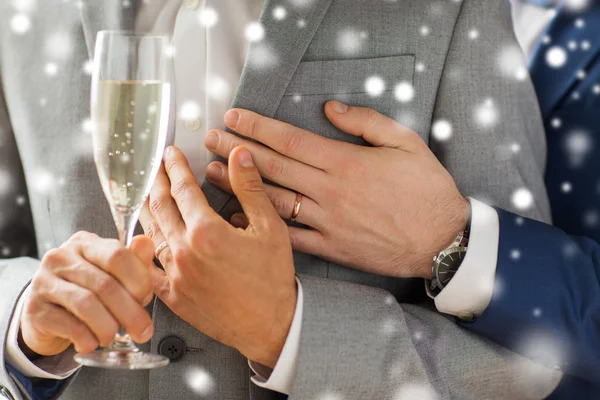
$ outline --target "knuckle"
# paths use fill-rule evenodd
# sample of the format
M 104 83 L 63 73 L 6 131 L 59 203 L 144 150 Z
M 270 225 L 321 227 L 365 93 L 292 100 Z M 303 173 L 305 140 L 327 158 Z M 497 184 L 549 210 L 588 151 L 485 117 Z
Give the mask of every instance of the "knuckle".
M 118 291 L 120 286 L 113 278 L 107 275 L 96 280 L 96 284 L 95 291 L 100 297 L 104 297 L 109 298 L 115 295 Z
M 75 241 L 80 241 L 85 240 L 88 236 L 89 238 L 89 233 L 85 231 L 79 231 L 72 235 L 70 240 Z
M 278 178 L 284 175 L 284 168 L 285 170 L 283 163 L 278 159 L 274 157 L 272 157 L 269 161 L 268 163 L 267 170 L 270 178 Z
M 284 135 L 283 144 L 283 148 L 285 152 L 290 152 L 288 153 L 295 152 L 301 146 L 302 142 L 302 136 L 296 133 L 288 132 L 288 133 Z
M 145 228 L 145 234 L 152 239 L 155 240 L 155 239 L 160 231 L 160 227 L 157 222 L 153 221 L 152 220 Z
M 257 129 L 256 130 L 257 121 L 253 118 L 248 119 L 250 120 L 245 121 L 245 128 L 246 126 L 245 132 L 246 136 L 250 137 L 251 138 L 255 138 Z M 240 115 L 240 120 L 242 120 L 242 118 Z
M 152 197 L 149 204 L 149 208 L 152 214 L 155 215 L 158 213 L 162 212 L 166 204 L 167 200 L 167 195 L 161 190 L 159 194 L 154 197 Z
M 45 253 L 44 257 L 42 259 L 42 266 L 51 268 L 52 269 L 57 266 L 65 262 L 67 252 L 64 248 L 54 248 Z
M 171 194 L 173 197 L 177 197 L 185 192 L 189 189 L 189 182 L 185 180 L 179 180 L 171 184 Z
M 86 289 L 82 289 L 80 292 L 73 296 L 73 301 L 74 299 L 73 305 L 77 311 L 78 311 L 83 315 L 88 315 L 92 309 L 93 310 L 94 306 L 97 301 L 97 299 L 94 293 Z
M 271 201 L 273 205 L 273 206 L 278 214 L 282 215 L 286 214 L 289 209 L 289 208 L 286 201 L 283 196 L 279 195 L 274 195 L 271 197 Z
M 379 119 L 382 116 L 378 112 L 371 108 L 367 108 L 367 116 L 366 120 L 367 124 L 368 127 L 372 127 L 376 125 L 378 123 Z
M 175 263 L 179 265 L 184 264 L 185 264 L 188 258 L 188 254 L 186 249 L 182 247 L 176 247 L 171 250 L 172 252 L 172 256 Z
M 122 268 L 120 267 L 127 268 L 129 263 L 131 260 L 131 255 L 129 250 L 123 247 L 119 247 L 115 249 L 111 252 L 108 258 L 108 264 L 111 269 Z
M 242 187 L 243 191 L 253 193 L 257 193 L 264 192 L 264 188 L 262 180 L 258 179 L 251 179 L 243 183 Z
M 235 148 L 239 146 L 239 143 L 234 139 L 233 139 L 229 141 L 226 146 L 227 146 L 227 153 L 230 154 Z
M 67 329 L 71 338 L 73 339 L 77 338 L 81 338 L 87 335 L 88 334 L 88 330 L 86 326 L 81 322 L 77 322 L 71 323 Z

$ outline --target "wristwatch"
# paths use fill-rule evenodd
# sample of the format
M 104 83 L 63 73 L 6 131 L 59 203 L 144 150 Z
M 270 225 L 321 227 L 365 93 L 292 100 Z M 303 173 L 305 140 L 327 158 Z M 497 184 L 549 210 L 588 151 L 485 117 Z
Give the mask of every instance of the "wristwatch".
M 454 276 L 465 258 L 468 246 L 471 221 L 469 217 L 465 230 L 459 233 L 451 245 L 442 251 L 433 259 L 432 276 L 431 280 L 426 282 L 427 293 L 431 298 L 435 298 L 448 284 Z

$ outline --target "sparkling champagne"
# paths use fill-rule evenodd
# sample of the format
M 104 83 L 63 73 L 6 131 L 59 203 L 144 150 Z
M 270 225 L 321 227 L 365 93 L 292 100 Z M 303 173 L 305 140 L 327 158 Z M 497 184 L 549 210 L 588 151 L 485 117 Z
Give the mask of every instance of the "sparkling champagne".
M 92 105 L 94 156 L 101 183 L 106 196 L 112 199 L 111 204 L 119 215 L 130 215 L 136 212 L 147 198 L 160 164 L 167 134 L 170 96 L 170 87 L 168 83 L 157 81 L 119 81 L 101 80 L 96 84 L 97 95 L 93 97 L 96 103 Z

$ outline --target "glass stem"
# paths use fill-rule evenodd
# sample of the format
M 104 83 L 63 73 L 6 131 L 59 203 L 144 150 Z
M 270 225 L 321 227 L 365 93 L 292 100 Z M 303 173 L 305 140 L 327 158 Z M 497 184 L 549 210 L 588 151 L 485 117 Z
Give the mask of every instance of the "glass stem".
M 115 218 L 118 232 L 119 240 L 124 247 L 129 248 L 131 245 L 139 213 L 135 213 L 130 215 L 119 214 Z M 126 332 L 124 327 L 120 325 L 118 331 L 113 341 L 107 349 L 110 351 L 133 352 L 137 352 L 139 350 L 131 338 Z

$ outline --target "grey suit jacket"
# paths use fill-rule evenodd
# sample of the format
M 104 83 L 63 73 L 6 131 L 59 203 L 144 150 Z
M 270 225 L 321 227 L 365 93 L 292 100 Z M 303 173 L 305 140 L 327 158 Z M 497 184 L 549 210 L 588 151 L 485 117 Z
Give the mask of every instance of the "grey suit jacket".
M 542 178 L 545 150 L 543 129 L 532 84 L 506 75 L 496 60 L 501 49 L 516 47 L 507 1 L 471 0 L 266 0 L 261 17 L 267 38 L 252 45 L 233 105 L 274 117 L 334 139 L 365 145 L 362 140 L 339 132 L 324 118 L 323 102 L 336 97 L 352 104 L 371 107 L 417 130 L 451 172 L 463 194 L 482 198 L 511 210 L 510 196 L 515 189 L 527 186 L 535 196 L 535 205 L 524 214 L 548 222 L 549 210 Z M 423 297 L 423 280 L 394 279 L 359 272 L 304 254 L 295 254 L 295 264 L 303 286 L 305 299 L 299 359 L 290 399 L 414 399 L 428 391 L 443 399 L 540 398 L 552 390 L 560 376 L 458 327 L 452 320 L 437 313 Z M 79 229 L 114 237 L 114 226 L 94 169 L 89 138 L 82 131 L 81 122 L 89 116 L 89 77 L 81 71 L 99 29 L 131 29 L 133 17 L 117 0 L 85 2 L 81 11 L 73 1 L 38 2 L 30 32 L 18 36 L 10 30 L 10 19 L 16 13 L 9 1 L 0 2 L 0 75 L 4 97 L 0 120 L 9 145 L 14 137 L 26 176 L 40 254 L 66 240 Z M 247 361 L 235 350 L 217 343 L 180 319 L 158 300 L 152 310 L 156 331 L 150 347 L 155 353 L 162 338 L 176 334 L 187 346 L 185 357 L 163 369 L 135 372 L 83 369 L 66 383 L 61 399 L 273 399 L 275 394 L 252 385 Z M 5 343 L 5 335 L 16 301 L 39 265 L 38 259 L 22 258 L 0 261 L 0 345 Z M 60 30 L 71 37 L 69 58 L 55 61 L 59 70 L 54 77 L 44 73 L 44 65 L 51 60 L 45 49 L 47 36 Z M 205 182 L 202 186 L 212 206 L 226 217 L 239 207 L 231 197 Z M 500 113 L 497 125 L 479 126 L 474 109 L 491 98 Z M 454 136 L 444 143 L 429 139 L 432 120 L 444 119 L 452 123 Z M 393 86 L 402 80 L 413 83 L 416 95 L 411 103 L 399 103 L 394 99 Z M 365 94 L 365 78 L 376 75 L 388 82 L 387 90 L 378 98 Z M 12 377 L 0 363 L 0 385 L 18 399 L 23 395 Z M 276 5 L 286 6 L 288 18 L 276 22 L 271 16 Z M 193 380 L 199 370 L 212 383 L 199 391 Z M 521 153 L 513 155 L 506 151 L 513 142 L 520 143 Z M 480 38 L 470 41 L 468 31 L 479 28 Z M 419 33 L 421 25 L 431 30 L 425 37 Z

